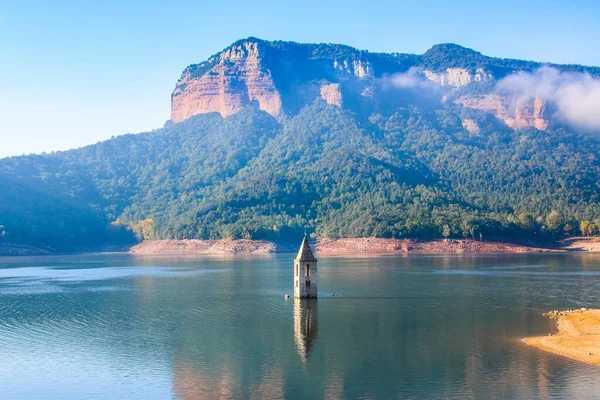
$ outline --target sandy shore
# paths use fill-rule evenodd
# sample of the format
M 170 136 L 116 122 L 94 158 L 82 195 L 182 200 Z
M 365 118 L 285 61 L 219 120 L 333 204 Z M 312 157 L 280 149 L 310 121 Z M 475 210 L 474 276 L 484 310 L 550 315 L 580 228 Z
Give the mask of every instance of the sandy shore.
M 561 248 L 571 251 L 579 251 L 600 252 L 600 237 L 575 237 L 567 239 L 560 242 Z
M 578 310 L 556 311 L 544 314 L 544 315 L 557 320 L 558 333 L 547 336 L 534 337 L 522 339 L 525 343 L 536 348 L 579 361 L 595 365 L 600 365 L 600 310 L 596 309 L 582 309 Z

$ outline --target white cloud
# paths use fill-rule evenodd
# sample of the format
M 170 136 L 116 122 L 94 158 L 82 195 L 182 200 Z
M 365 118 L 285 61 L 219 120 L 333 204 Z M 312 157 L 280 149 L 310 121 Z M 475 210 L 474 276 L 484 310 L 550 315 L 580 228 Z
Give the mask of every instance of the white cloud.
M 401 89 L 423 89 L 438 90 L 442 87 L 437 84 L 426 78 L 426 77 L 420 69 L 415 67 L 411 67 L 408 71 L 401 73 L 391 75 L 388 80 L 390 85 L 396 88 Z
M 552 67 L 543 67 L 531 73 L 522 72 L 511 75 L 499 81 L 497 87 L 501 91 L 510 93 L 520 100 L 528 100 L 538 96 L 546 98 L 556 109 L 556 117 L 578 129 L 600 133 L 600 79 L 592 77 L 589 73 L 572 73 L 562 72 Z

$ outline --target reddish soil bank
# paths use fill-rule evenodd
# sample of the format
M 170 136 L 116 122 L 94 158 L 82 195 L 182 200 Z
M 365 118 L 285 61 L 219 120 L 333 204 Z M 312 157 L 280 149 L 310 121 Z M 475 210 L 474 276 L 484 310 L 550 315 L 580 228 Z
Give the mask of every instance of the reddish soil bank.
M 137 254 L 205 254 L 209 255 L 232 254 L 270 254 L 277 251 L 277 247 L 274 243 L 266 241 L 244 240 L 147 240 L 131 248 L 129 252 Z
M 468 240 L 441 240 L 422 242 L 405 239 L 356 238 L 352 239 L 318 239 L 316 249 L 317 253 L 322 254 L 395 254 L 399 253 L 432 254 L 475 253 L 511 253 L 540 252 L 557 251 L 548 249 L 538 248 L 505 243 Z
M 470 240 L 442 240 L 426 242 L 421 242 L 410 240 L 371 238 L 330 239 L 316 239 L 316 245 L 313 241 L 313 247 L 318 254 L 327 255 L 360 254 L 392 254 L 411 253 L 420 254 L 485 253 L 515 253 L 557 251 L 553 250 L 493 242 L 482 242 Z M 246 240 L 152 240 L 143 242 L 131 248 L 129 252 L 137 254 L 205 254 L 209 255 L 230 254 L 269 254 L 279 252 L 296 252 L 298 247 L 287 245 L 281 245 L 266 241 Z

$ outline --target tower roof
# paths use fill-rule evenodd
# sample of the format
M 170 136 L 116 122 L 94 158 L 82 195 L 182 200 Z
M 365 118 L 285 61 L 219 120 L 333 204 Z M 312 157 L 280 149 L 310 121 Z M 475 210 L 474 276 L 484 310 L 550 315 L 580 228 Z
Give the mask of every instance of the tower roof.
M 307 236 L 305 236 L 296 258 L 295 260 L 298 261 L 311 261 L 316 262 L 317 260 L 314 255 L 306 237 Z

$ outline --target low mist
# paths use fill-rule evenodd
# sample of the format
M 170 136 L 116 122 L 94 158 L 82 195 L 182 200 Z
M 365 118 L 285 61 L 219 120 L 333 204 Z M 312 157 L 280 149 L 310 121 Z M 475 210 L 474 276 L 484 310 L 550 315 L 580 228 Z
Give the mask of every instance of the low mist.
M 387 83 L 397 89 L 426 89 L 434 91 L 439 91 L 442 87 L 438 84 L 426 78 L 421 69 L 412 66 L 407 72 L 394 74 L 388 77 Z
M 527 101 L 539 96 L 543 97 L 553 104 L 556 110 L 554 117 L 578 129 L 590 132 L 600 132 L 600 79 L 593 77 L 587 73 L 572 73 L 562 72 L 552 67 L 543 67 L 533 72 L 520 72 L 507 76 L 498 82 L 497 87 L 499 91 L 513 95 L 516 99 Z

